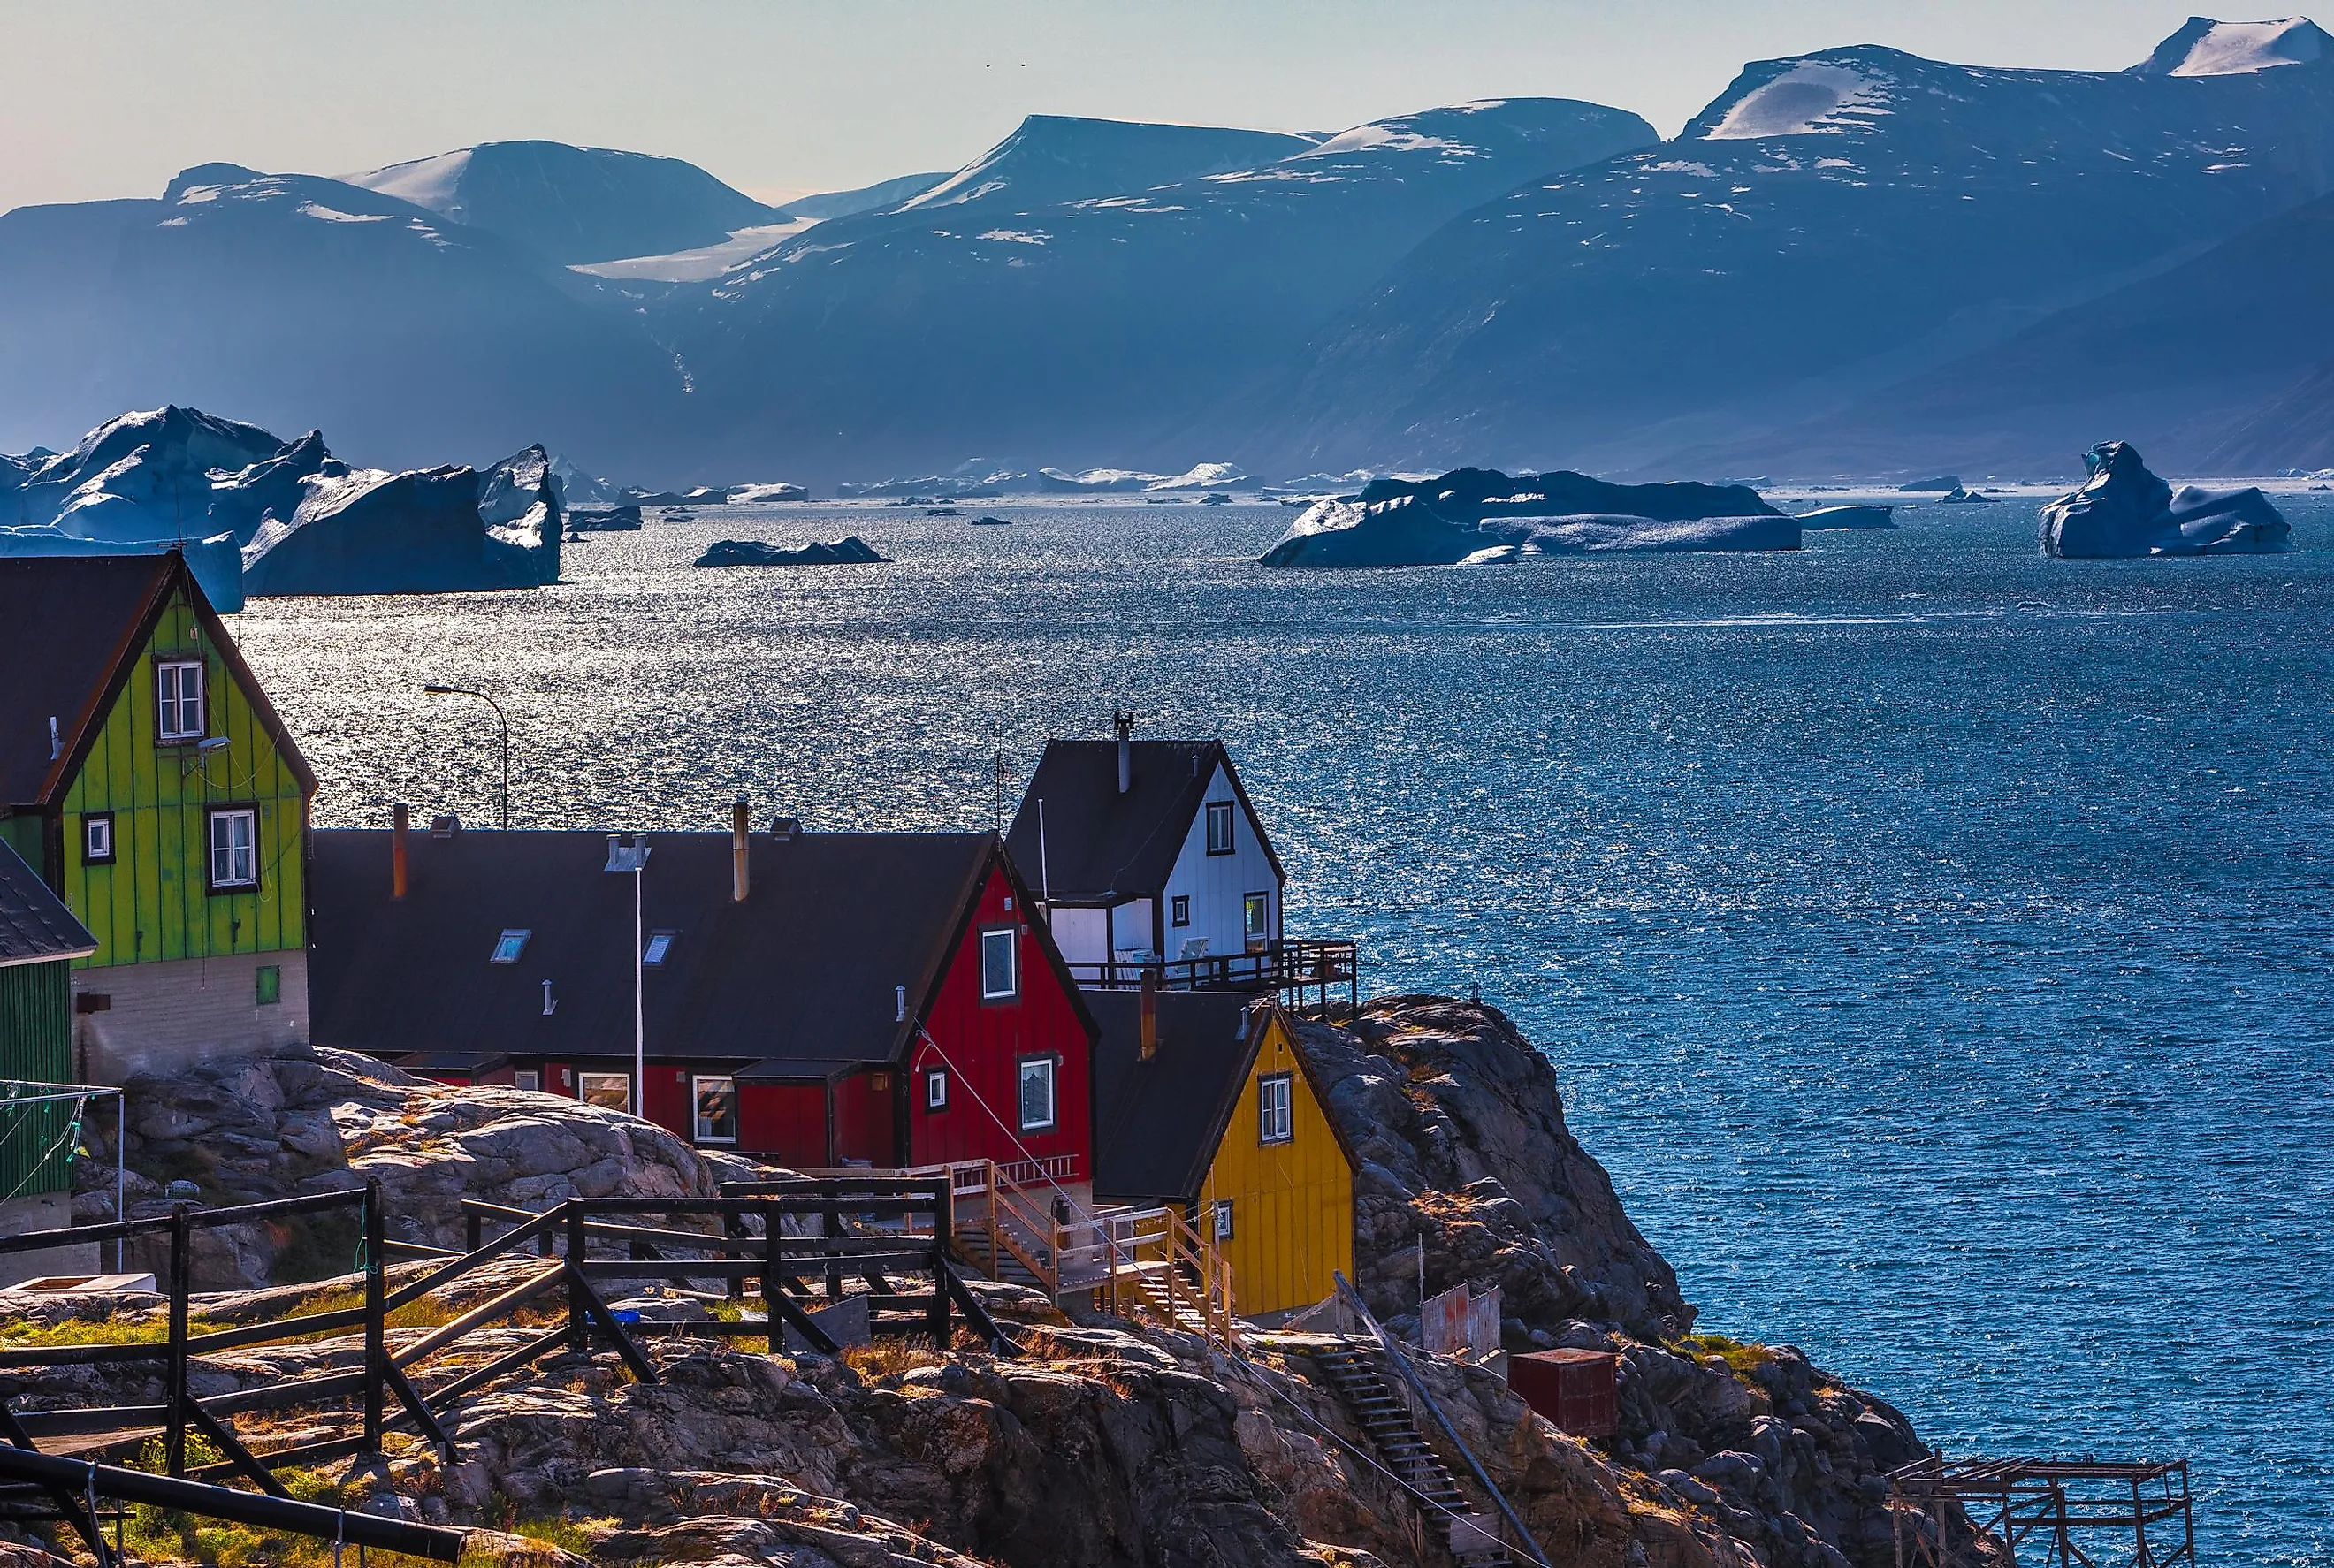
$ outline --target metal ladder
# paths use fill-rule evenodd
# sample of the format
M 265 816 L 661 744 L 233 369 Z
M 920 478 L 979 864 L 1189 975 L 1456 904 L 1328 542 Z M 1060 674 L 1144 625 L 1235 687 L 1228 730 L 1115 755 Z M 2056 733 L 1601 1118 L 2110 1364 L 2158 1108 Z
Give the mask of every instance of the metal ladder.
M 1408 1407 L 1378 1368 L 1362 1350 L 1349 1344 L 1307 1352 L 1339 1400 L 1355 1418 L 1386 1468 L 1433 1506 L 1420 1509 L 1430 1525 L 1460 1515 L 1471 1525 L 1462 1542 L 1453 1537 L 1452 1555 L 1462 1568 L 1514 1568 L 1514 1559 L 1497 1541 L 1496 1522 L 1479 1515 L 1411 1418 Z

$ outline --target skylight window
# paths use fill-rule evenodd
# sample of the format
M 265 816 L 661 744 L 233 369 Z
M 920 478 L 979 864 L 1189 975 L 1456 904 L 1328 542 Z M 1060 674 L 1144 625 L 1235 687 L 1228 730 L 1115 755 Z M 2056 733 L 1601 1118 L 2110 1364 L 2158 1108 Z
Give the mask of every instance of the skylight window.
M 490 963 L 500 965 L 515 964 L 518 961 L 531 935 L 529 929 L 504 929 L 499 935 L 490 957 Z
M 663 965 L 678 934 L 671 930 L 656 930 L 650 934 L 643 950 L 641 961 L 644 967 L 660 967 Z

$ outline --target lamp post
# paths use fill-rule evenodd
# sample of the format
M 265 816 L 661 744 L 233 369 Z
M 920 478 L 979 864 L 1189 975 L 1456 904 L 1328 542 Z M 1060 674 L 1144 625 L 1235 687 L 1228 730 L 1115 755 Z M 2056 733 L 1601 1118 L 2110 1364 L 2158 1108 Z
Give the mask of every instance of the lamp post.
M 457 695 L 473 697 L 487 703 L 495 713 L 501 726 L 501 828 L 506 832 L 510 826 L 509 764 L 509 727 L 506 716 L 495 700 L 484 691 L 429 682 L 421 688 L 427 694 L 436 696 Z
M 613 873 L 630 872 L 633 877 L 635 890 L 635 929 L 632 948 L 635 973 L 635 1046 L 632 1096 L 632 1113 L 645 1120 L 644 1012 L 644 937 L 642 909 L 642 879 L 651 847 L 644 835 L 636 834 L 628 845 L 619 835 L 608 835 L 608 857 L 603 871 Z

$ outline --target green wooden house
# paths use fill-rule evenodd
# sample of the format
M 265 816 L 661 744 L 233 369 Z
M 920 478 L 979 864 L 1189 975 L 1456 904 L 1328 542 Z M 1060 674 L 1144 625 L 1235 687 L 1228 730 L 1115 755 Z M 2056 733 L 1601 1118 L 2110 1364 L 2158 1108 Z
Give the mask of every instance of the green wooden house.
M 162 555 L 0 559 L 0 840 L 34 868 L 95 938 L 95 951 L 73 960 L 74 1080 L 105 1084 L 217 1054 L 242 1053 L 307 1039 L 304 843 L 314 777 L 180 556 Z
M 73 1032 L 70 966 L 96 953 L 97 940 L 20 857 L 0 844 L 0 1236 L 70 1225 L 76 1106 L 72 1101 L 39 1098 L 40 1086 L 68 1082 L 72 1070 Z M 13 1257 L 0 1261 L 0 1283 L 12 1283 L 28 1272 Z

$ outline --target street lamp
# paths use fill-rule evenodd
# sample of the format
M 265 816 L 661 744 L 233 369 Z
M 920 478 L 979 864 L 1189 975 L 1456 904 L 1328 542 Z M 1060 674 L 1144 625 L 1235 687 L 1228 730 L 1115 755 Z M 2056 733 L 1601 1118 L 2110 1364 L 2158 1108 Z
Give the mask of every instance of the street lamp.
M 486 702 L 496 714 L 501 725 L 501 828 L 506 832 L 510 826 L 509 765 L 509 728 L 506 716 L 494 699 L 483 691 L 433 683 L 422 687 L 425 693 L 435 696 L 458 695 L 472 697 Z
M 635 835 L 628 845 L 619 835 L 610 834 L 608 838 L 608 857 L 603 871 L 612 873 L 631 872 L 635 883 L 635 931 L 632 948 L 635 971 L 635 1047 L 631 1113 L 645 1120 L 644 1017 L 644 938 L 641 890 L 643 871 L 650 854 L 650 845 L 644 834 Z

